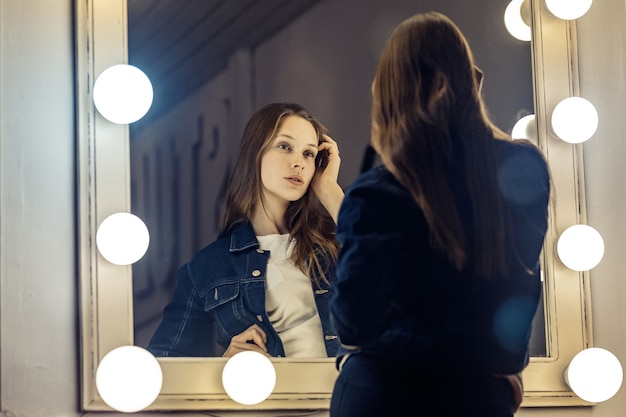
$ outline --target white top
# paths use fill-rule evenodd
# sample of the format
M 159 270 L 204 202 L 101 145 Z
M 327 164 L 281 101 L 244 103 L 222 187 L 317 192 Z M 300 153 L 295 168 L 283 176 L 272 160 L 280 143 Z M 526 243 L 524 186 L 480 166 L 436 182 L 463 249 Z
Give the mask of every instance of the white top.
M 295 241 L 290 239 L 289 234 L 274 234 L 263 236 L 257 236 L 261 249 L 270 252 L 266 280 L 266 308 L 271 323 L 281 339 L 287 357 L 327 357 L 321 322 L 315 302 L 310 278 L 303 273 L 290 259 L 292 254 Z

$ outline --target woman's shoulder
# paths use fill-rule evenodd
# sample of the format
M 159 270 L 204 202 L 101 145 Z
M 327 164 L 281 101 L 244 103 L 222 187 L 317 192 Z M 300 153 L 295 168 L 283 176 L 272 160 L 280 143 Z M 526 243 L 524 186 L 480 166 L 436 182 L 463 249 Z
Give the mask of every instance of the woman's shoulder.
M 534 160 L 536 164 L 545 166 L 547 169 L 547 164 L 544 156 L 540 149 L 535 144 L 528 140 L 524 139 L 506 140 L 502 139 L 496 141 L 499 156 L 501 160 L 506 159 L 510 157 L 525 158 L 529 160 Z
M 248 222 L 235 225 L 224 234 L 209 244 L 198 251 L 186 265 L 193 270 L 200 268 L 201 269 L 211 264 L 214 266 L 217 263 L 227 263 L 227 259 L 236 253 L 251 247 L 258 247 L 258 243 L 251 225 Z
M 348 188 L 345 195 L 361 193 L 366 190 L 382 193 L 390 193 L 402 191 L 403 188 L 390 171 L 383 165 L 378 165 L 360 174 L 357 178 Z
M 355 211 L 366 210 L 371 213 L 392 212 L 402 211 L 409 208 L 413 211 L 414 202 L 408 190 L 400 184 L 400 183 L 386 167 L 379 165 L 363 173 L 347 188 L 341 210 L 345 213 L 351 213 Z
M 535 200 L 530 196 L 548 195 L 550 188 L 550 178 L 549 169 L 545 158 L 540 149 L 530 141 L 524 140 L 505 141 L 499 139 L 498 146 L 499 161 L 497 175 L 501 190 L 507 199 L 512 199 L 519 203 L 526 204 Z

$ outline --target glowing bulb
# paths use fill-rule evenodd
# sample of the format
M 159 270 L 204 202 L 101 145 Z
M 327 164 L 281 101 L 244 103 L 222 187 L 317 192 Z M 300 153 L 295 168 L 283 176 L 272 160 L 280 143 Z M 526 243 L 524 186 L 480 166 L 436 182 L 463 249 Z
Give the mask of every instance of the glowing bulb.
M 623 379 L 623 371 L 620 361 L 610 352 L 601 348 L 588 348 L 578 353 L 572 360 L 566 370 L 565 374 L 567 383 L 575 394 L 585 401 L 594 402 L 600 402 L 608 400 L 618 392 L 621 386 Z
M 223 386 L 227 394 L 236 402 L 246 405 L 250 405 L 257 404 L 267 399 L 274 389 L 276 381 L 276 374 L 275 369 L 271 361 L 267 357 L 260 353 L 252 351 L 243 351 L 230 358 L 225 365 L 222 375 L 222 380 Z
M 122 265 L 129 265 L 139 260 L 144 255 L 148 248 L 150 239 L 148 229 L 141 219 L 134 215 L 129 213 L 117 213 L 108 217 L 102 222 L 98 228 L 96 238 L 96 242 L 98 249 L 103 257 L 113 264 Z
M 130 413 L 140 411 L 152 404 L 158 396 L 162 387 L 163 377 L 162 370 L 158 361 L 149 351 L 137 346 L 123 346 L 110 351 L 102 360 L 98 366 L 96 373 L 96 387 L 103 401 L 112 408 L 118 411 Z
M 560 235 L 557 245 L 557 250 L 558 256 L 562 263 L 569 268 L 576 271 L 585 271 L 594 268 L 601 260 L 604 254 L 604 243 L 601 235 L 592 227 L 585 225 L 575 225 L 568 228 Z
M 593 0 L 546 0 L 546 6 L 551 13 L 558 18 L 565 20 L 572 20 L 577 19 L 585 14 L 591 6 Z
M 559 102 L 553 111 L 551 121 L 553 132 L 561 139 L 570 143 L 580 143 L 586 141 L 594 135 L 598 126 L 598 114 L 592 103 L 581 97 L 570 97 Z
M 537 140 L 536 120 L 534 114 L 530 114 L 520 119 L 513 127 L 511 135 L 513 139 L 528 139 L 533 141 Z
M 135 66 L 121 64 L 110 67 L 103 71 L 94 83 L 93 92 L 93 98 L 95 106 L 102 116 L 113 123 L 122 124 L 132 123 L 142 118 L 152 106 L 153 94 L 152 84 L 146 75 Z
M 524 19 L 524 10 L 523 6 L 525 5 L 524 0 L 512 0 L 508 5 L 505 10 L 504 18 L 505 26 L 511 35 L 517 39 L 524 41 L 531 41 L 531 29 Z

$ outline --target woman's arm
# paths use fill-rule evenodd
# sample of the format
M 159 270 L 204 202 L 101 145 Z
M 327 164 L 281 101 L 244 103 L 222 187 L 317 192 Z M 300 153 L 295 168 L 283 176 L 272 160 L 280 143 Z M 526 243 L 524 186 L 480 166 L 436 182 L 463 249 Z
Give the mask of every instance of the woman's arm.
M 200 357 L 213 356 L 211 333 L 207 330 L 212 328 L 212 318 L 204 311 L 202 299 L 197 295 L 197 289 L 190 278 L 186 264 L 179 269 L 178 276 L 178 284 L 172 299 L 163 312 L 163 317 L 148 346 L 148 350 L 158 357 Z
M 383 331 L 394 296 L 393 290 L 402 276 L 401 265 L 406 265 L 407 243 L 404 239 L 407 227 L 408 214 L 415 218 L 415 209 L 412 204 L 410 213 L 404 207 L 410 203 L 408 194 L 403 193 L 397 186 L 389 187 L 388 183 L 378 181 L 376 176 L 370 175 L 369 180 L 358 181 L 347 193 L 339 214 L 337 230 L 337 237 L 341 245 L 337 268 L 337 277 L 334 286 L 334 294 L 331 304 L 331 314 L 341 342 L 347 349 L 365 345 L 371 342 Z

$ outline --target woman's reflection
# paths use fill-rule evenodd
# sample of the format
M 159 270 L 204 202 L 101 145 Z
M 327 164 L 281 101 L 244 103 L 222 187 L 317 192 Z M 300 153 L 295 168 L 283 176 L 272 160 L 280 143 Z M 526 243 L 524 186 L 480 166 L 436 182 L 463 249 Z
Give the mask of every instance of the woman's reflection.
M 213 323 L 217 331 L 217 342 L 223 349 L 223 356 L 230 356 L 247 349 L 278 357 L 314 357 L 335 356 L 339 343 L 329 320 L 327 303 L 330 297 L 330 284 L 333 280 L 338 248 L 334 235 L 335 224 L 344 193 L 337 182 L 340 161 L 337 143 L 327 135 L 326 128 L 304 108 L 294 103 L 272 103 L 258 110 L 247 123 L 241 141 L 238 158 L 229 184 L 225 212 L 218 239 L 197 253 L 190 262 L 179 268 L 177 286 L 172 300 L 164 309 L 163 318 L 147 348 L 157 356 L 215 356 L 213 341 Z

